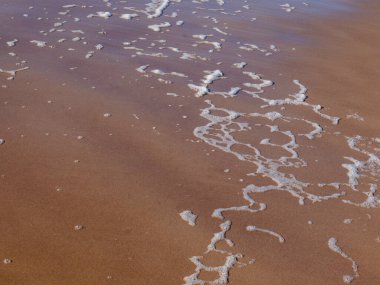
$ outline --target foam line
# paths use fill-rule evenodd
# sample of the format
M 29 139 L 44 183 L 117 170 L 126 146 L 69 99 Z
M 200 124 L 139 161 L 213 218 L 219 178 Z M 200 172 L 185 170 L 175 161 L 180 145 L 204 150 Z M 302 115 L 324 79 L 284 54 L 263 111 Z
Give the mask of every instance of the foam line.
M 169 0 L 152 0 L 152 2 L 146 5 L 148 6 L 146 10 L 147 10 L 148 13 L 154 12 L 147 17 L 149 18 L 154 18 L 158 17 L 162 15 L 164 10 L 168 7 L 171 1 Z
M 190 275 L 185 277 L 184 280 L 185 281 L 184 285 L 214 285 L 218 284 L 219 285 L 223 285 L 228 284 L 229 270 L 238 262 L 238 258 L 243 257 L 240 255 L 228 255 L 225 260 L 225 263 L 222 265 L 213 267 L 207 266 L 202 263 L 202 256 L 194 256 L 190 259 L 196 266 L 195 272 Z M 210 281 L 199 279 L 199 277 L 202 271 L 212 272 L 216 272 L 219 276 L 217 279 Z
M 208 85 L 212 84 L 215 81 L 223 77 L 223 72 L 220 70 L 215 70 L 213 71 L 204 71 L 206 74 L 203 79 L 201 85 L 197 85 L 190 83 L 189 82 L 188 87 L 192 90 L 196 91 L 195 96 L 196 97 L 201 97 L 208 94 L 210 90 L 209 91 Z M 237 90 L 232 90 L 235 91 Z
M 277 159 L 270 159 L 263 156 L 258 148 L 251 144 L 238 141 L 233 137 L 233 133 L 238 132 L 243 132 L 249 130 L 247 123 L 234 121 L 235 119 L 247 116 L 259 116 L 256 114 L 246 114 L 240 113 L 223 108 L 218 108 L 212 104 L 210 100 L 206 100 L 209 106 L 202 110 L 201 116 L 210 122 L 206 125 L 195 128 L 194 135 L 208 144 L 223 151 L 234 155 L 240 160 L 252 163 L 257 167 L 256 174 L 270 178 L 274 183 L 273 185 L 258 187 L 254 185 L 248 185 L 243 191 L 245 199 L 251 203 L 255 201 L 248 196 L 256 192 L 260 193 L 274 190 L 287 192 L 299 199 L 300 205 L 304 204 L 304 200 L 307 199 L 313 202 L 320 202 L 329 199 L 334 199 L 343 195 L 343 192 L 339 192 L 329 195 L 317 195 L 309 193 L 303 189 L 310 184 L 298 180 L 294 175 L 280 172 L 279 169 L 282 167 L 305 166 L 305 162 L 299 158 L 296 150 L 298 147 L 295 136 L 289 131 L 284 131 L 272 129 L 274 132 L 278 132 L 288 137 L 289 141 L 282 145 L 270 144 L 273 146 L 282 148 L 289 153 L 288 157 L 281 157 Z M 237 145 L 243 146 L 252 153 L 242 153 L 232 150 Z M 211 114 L 216 111 L 226 114 L 217 116 Z M 267 115 L 270 119 L 279 115 Z
M 27 70 L 30 68 L 28 67 L 24 67 L 22 68 L 21 68 L 13 70 L 5 70 L 0 68 L 0 73 L 4 73 L 9 74 L 13 79 L 16 75 L 16 73 L 22 71 Z
M 376 195 L 377 189 L 377 185 L 375 184 L 370 184 L 370 190 L 367 192 L 362 193 L 365 195 L 366 195 L 366 200 L 360 203 L 356 203 L 349 200 L 342 200 L 342 202 L 348 204 L 363 208 L 368 208 L 366 209 L 373 208 L 380 208 L 380 196 Z
M 360 136 L 353 137 L 346 137 L 347 145 L 353 150 L 365 156 L 367 156 L 367 160 L 361 160 L 351 157 L 345 156 L 344 158 L 350 161 L 352 163 L 345 163 L 341 166 L 347 170 L 348 185 L 353 191 L 358 191 L 358 187 L 361 177 L 366 177 L 370 178 L 374 182 L 378 183 L 378 177 L 380 177 L 380 159 L 375 152 L 371 152 L 362 148 L 358 147 L 358 143 L 372 143 L 370 144 L 377 142 L 374 139 L 370 140 L 364 138 Z M 371 194 L 367 193 L 367 196 L 372 195 L 377 191 L 370 191 Z M 371 189 L 376 189 L 373 187 L 377 187 L 374 183 L 372 184 L 376 186 L 370 186 Z M 354 203 L 349 203 L 356 206 L 360 204 Z M 373 204 L 376 205 L 376 203 Z
M 255 226 L 248 226 L 247 225 L 246 230 L 251 232 L 256 231 L 266 233 L 273 236 L 277 238 L 280 243 L 284 243 L 285 241 L 285 240 L 282 235 L 279 234 L 273 231 L 267 229 L 263 229 Z
M 222 220 L 225 218 L 223 214 L 224 212 L 231 211 L 237 211 L 255 213 L 262 211 L 266 209 L 266 204 L 262 203 L 259 203 L 259 208 L 257 209 L 253 209 L 249 208 L 253 205 L 235 206 L 236 207 L 221 208 L 215 209 L 212 214 L 213 219 L 214 218 L 217 218 Z
M 213 251 L 217 251 L 216 246 L 217 243 L 221 241 L 225 241 L 231 248 L 233 246 L 233 242 L 230 240 L 226 238 L 226 233 L 230 230 L 231 226 L 231 221 L 227 220 L 227 221 L 223 223 L 219 226 L 221 230 L 220 232 L 215 233 L 210 243 L 207 247 L 207 249 L 206 253 Z
M 346 283 L 351 283 L 354 279 L 359 277 L 358 266 L 356 262 L 338 246 L 336 238 L 332 237 L 328 240 L 328 247 L 334 252 L 339 254 L 344 258 L 351 262 L 352 272 L 353 270 L 353 276 L 351 275 L 344 275 L 343 278 L 343 282 Z
M 258 91 L 250 91 L 244 90 L 245 93 L 249 94 L 253 97 L 261 100 L 268 104 L 261 107 L 263 108 L 271 106 L 295 105 L 299 105 L 308 107 L 312 109 L 316 113 L 320 116 L 326 119 L 331 121 L 332 124 L 337 125 L 340 119 L 340 118 L 328 115 L 320 112 L 323 106 L 310 104 L 306 102 L 307 97 L 306 94 L 308 89 L 297 80 L 293 80 L 293 83 L 299 87 L 299 91 L 297 93 L 289 95 L 290 97 L 283 99 L 269 99 L 259 96 L 259 93 L 262 93 L 262 88 L 267 87 L 269 83 L 261 87 L 262 85 L 257 86 L 256 84 L 244 84 L 244 86 L 254 88 Z M 265 82 L 260 78 L 256 78 L 262 81 L 261 85 Z

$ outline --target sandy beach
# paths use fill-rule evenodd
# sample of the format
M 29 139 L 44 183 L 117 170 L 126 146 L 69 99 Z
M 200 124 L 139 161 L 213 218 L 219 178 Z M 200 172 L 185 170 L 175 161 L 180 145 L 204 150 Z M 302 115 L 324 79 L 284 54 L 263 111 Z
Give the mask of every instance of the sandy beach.
M 261 285 L 380 284 L 380 184 L 380 82 L 379 31 L 380 3 L 373 1 L 338 0 L 330 1 L 157 0 L 96 1 L 4 0 L 0 3 L 0 198 L 0 285 L 132 284 L 187 285 Z

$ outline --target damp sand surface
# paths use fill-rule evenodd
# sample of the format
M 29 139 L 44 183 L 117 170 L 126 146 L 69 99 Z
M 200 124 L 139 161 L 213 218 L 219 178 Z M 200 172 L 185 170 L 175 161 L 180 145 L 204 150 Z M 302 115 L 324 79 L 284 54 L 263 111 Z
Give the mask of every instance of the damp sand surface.
M 380 232 L 380 199 L 377 194 L 380 172 L 379 69 L 379 34 L 377 26 L 380 5 L 374 1 L 356 2 L 351 0 L 325 1 L 212 1 L 94 1 L 90 4 L 83 1 L 20 1 L 2 1 L 0 12 L 0 148 L 2 160 L 0 167 L 1 198 L 0 283 L 9 284 L 263 284 L 379 284 Z

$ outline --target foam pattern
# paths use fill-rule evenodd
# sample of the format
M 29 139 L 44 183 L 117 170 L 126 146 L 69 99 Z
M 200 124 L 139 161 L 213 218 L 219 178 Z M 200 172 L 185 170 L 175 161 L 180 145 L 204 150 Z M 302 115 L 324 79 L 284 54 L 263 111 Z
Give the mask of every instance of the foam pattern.
M 300 207 L 306 204 L 322 203 L 329 200 L 370 211 L 380 207 L 378 188 L 380 173 L 380 138 L 374 138 L 342 133 L 339 128 L 340 119 L 330 110 L 315 102 L 315 98 L 309 97 L 307 87 L 300 81 L 287 74 L 273 75 L 261 74 L 254 61 L 274 60 L 279 53 L 289 52 L 282 49 L 281 42 L 267 43 L 255 42 L 255 36 L 237 38 L 233 33 L 236 29 L 228 24 L 238 19 L 248 25 L 254 25 L 255 2 L 240 0 L 194 0 L 190 1 L 172 0 L 120 1 L 103 0 L 89 3 L 63 4 L 59 12 L 48 17 L 55 20 L 46 29 L 32 33 L 34 38 L 26 41 L 14 35 L 4 38 L 3 44 L 9 51 L 8 55 L 15 61 L 9 68 L 1 63 L 0 73 L 11 81 L 21 72 L 34 68 L 14 52 L 23 43 L 37 52 L 62 51 L 59 61 L 72 54 L 79 55 L 86 65 L 101 57 L 108 58 L 109 52 L 121 53 L 133 68 L 130 76 L 134 80 L 144 79 L 153 80 L 167 100 L 179 100 L 184 97 L 189 102 L 202 106 L 199 115 L 202 123 L 193 128 L 194 142 L 200 142 L 215 151 L 230 155 L 237 163 L 242 162 L 253 182 L 238 187 L 243 197 L 240 202 L 222 205 L 210 210 L 212 221 L 217 223 L 218 229 L 211 237 L 203 253 L 194 253 L 190 260 L 194 265 L 194 270 L 184 277 L 184 285 L 209 284 L 227 284 L 231 271 L 243 266 L 252 265 L 254 260 L 237 249 L 230 232 L 234 225 L 233 218 L 240 214 L 259 215 L 272 206 L 270 199 L 264 200 L 262 193 L 282 193 L 298 202 Z M 308 143 L 322 142 L 325 137 L 335 134 L 347 147 L 340 170 L 347 174 L 345 179 L 316 182 L 297 174 L 297 170 L 308 169 L 310 163 L 304 154 Z M 285 231 L 280 233 L 274 228 L 246 224 L 241 230 L 250 232 L 254 237 L 265 239 L 275 239 L 283 246 L 287 246 L 289 239 Z M 333 251 L 352 263 L 352 275 L 343 275 L 343 282 L 350 283 L 359 277 L 357 263 L 339 247 L 335 238 L 330 238 L 327 245 Z M 269 4 L 280 11 L 288 12 L 307 7 L 304 1 L 295 1 L 291 3 Z M 202 219 L 189 209 L 179 213 L 179 221 L 183 220 L 191 226 L 197 227 L 197 220 Z M 217 266 L 208 266 L 205 261 L 207 254 L 219 254 L 224 262 Z M 112 31 L 117 27 L 122 27 L 125 32 L 123 41 L 112 41 Z M 202 280 L 201 272 L 216 272 L 218 277 L 213 280 Z M 365 122 L 365 118 L 356 113 L 346 115 L 343 119 L 356 119 L 360 122 Z M 248 103 L 244 111 L 238 109 L 241 97 Z M 184 44 L 178 42 L 177 35 L 183 35 Z M 138 35 L 129 32 L 128 28 L 138 29 Z M 70 72 L 74 72 L 79 67 L 70 67 Z M 187 118 L 187 114 L 180 113 L 182 119 Z M 133 114 L 134 119 L 141 120 L 137 114 Z M 41 17 L 35 21 L 48 21 Z M 256 142 L 250 139 L 253 132 Z M 275 138 L 281 138 L 280 144 Z M 94 38 L 100 41 L 91 42 Z

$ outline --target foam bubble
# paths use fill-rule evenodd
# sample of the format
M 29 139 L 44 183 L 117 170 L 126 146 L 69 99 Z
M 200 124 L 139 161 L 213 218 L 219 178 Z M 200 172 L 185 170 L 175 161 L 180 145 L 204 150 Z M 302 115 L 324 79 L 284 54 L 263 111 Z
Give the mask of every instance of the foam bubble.
M 138 17 L 138 14 L 134 13 L 129 14 L 127 13 L 123 14 L 119 17 L 122 19 L 126 20 L 130 20 L 136 17 Z
M 86 17 L 89 18 L 98 17 L 100 18 L 107 19 L 111 17 L 112 15 L 112 13 L 107 11 L 103 12 L 104 11 L 98 11 L 100 12 L 96 12 L 96 14 L 90 14 Z
M 6 43 L 8 47 L 12 47 L 15 46 L 18 41 L 18 39 L 13 39 L 15 40 L 7 41 Z
M 195 226 L 196 224 L 197 215 L 193 214 L 191 210 L 186 210 L 179 213 L 179 214 L 181 218 L 185 221 L 191 226 Z
M 160 32 L 162 28 L 170 27 L 172 25 L 168 22 L 162 22 L 164 23 L 149 25 L 148 28 L 156 32 Z
M 44 47 L 48 44 L 46 42 L 37 40 L 31 40 L 30 43 L 34 44 L 38 47 Z

